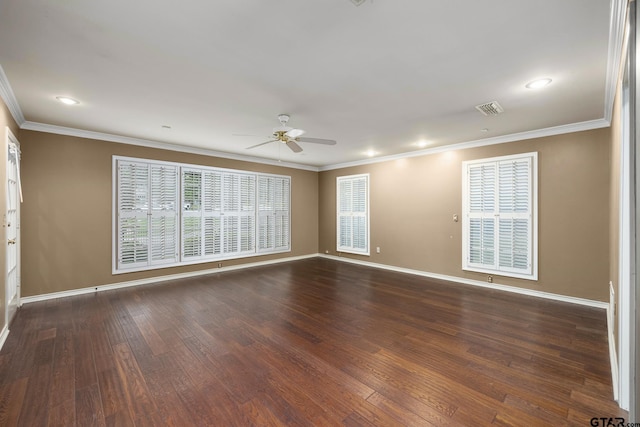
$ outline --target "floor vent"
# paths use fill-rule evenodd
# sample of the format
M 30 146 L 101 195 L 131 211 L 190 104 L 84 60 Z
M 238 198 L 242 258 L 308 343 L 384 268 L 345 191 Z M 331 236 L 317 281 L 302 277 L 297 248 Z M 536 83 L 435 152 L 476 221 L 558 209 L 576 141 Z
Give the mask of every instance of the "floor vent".
M 486 116 L 492 116 L 497 115 L 504 112 L 504 109 L 499 105 L 497 101 L 493 101 L 486 103 L 482 104 L 475 107 L 476 109 Z

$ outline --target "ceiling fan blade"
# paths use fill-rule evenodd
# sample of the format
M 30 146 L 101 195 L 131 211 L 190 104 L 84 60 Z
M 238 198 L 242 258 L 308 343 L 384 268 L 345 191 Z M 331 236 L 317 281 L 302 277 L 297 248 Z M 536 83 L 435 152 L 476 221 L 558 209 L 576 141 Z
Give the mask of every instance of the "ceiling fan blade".
M 271 140 L 252 146 L 248 147 L 245 149 L 250 149 L 258 147 L 269 143 L 279 141 L 277 140 Z
M 334 140 L 315 138 L 302 137 L 300 138 L 296 138 L 296 141 L 301 142 L 305 142 L 321 144 L 328 145 L 336 145 L 337 142 Z
M 291 140 L 286 143 L 286 144 L 293 152 L 298 153 L 304 150 L 295 142 L 292 140 Z
M 305 132 L 304 130 L 300 129 L 292 129 L 288 131 L 287 131 L 285 135 L 291 138 L 296 138 L 304 134 Z

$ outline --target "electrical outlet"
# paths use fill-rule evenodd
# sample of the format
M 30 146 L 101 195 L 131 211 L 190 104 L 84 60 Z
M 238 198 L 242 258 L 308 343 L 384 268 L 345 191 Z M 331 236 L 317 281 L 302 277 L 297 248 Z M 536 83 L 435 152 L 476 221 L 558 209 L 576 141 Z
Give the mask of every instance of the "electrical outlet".
M 380 247 L 376 247 L 376 253 L 379 254 L 381 253 L 381 251 Z
M 329 254 L 329 250 L 325 250 L 325 254 Z
M 221 268 L 222 267 L 222 263 L 220 261 L 218 264 L 218 268 Z
M 489 283 L 493 283 L 493 276 L 489 275 L 487 277 L 487 282 Z

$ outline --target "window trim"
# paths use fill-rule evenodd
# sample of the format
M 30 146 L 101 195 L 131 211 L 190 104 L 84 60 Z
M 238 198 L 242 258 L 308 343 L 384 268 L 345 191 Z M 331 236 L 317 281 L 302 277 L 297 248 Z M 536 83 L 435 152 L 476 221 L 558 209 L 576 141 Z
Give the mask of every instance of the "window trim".
M 370 174 L 366 173 L 364 174 L 360 174 L 344 176 L 340 176 L 336 178 L 336 251 L 339 253 L 350 253 L 359 255 L 370 256 L 370 178 Z M 358 250 L 353 248 L 353 243 L 351 247 L 340 247 L 340 181 L 353 181 L 362 178 L 366 178 L 366 210 L 364 215 L 366 222 L 366 250 Z
M 538 280 L 538 164 L 538 152 L 525 153 L 472 160 L 462 162 L 462 248 L 462 270 L 536 281 Z M 469 265 L 468 260 L 469 230 L 469 189 L 468 172 L 470 166 L 486 163 L 495 163 L 512 160 L 525 159 L 531 159 L 531 218 L 532 222 L 531 227 L 531 274 L 525 274 L 506 270 L 486 268 Z
M 185 163 L 164 161 L 152 159 L 112 155 L 112 197 L 111 210 L 112 222 L 111 233 L 112 275 L 122 274 L 198 264 L 214 263 L 228 260 L 232 260 L 291 252 L 292 243 L 291 234 L 291 227 L 292 223 L 291 216 L 292 209 L 291 196 L 292 181 L 291 176 L 236 169 L 232 169 Z M 288 243 L 286 248 L 275 249 L 271 251 L 257 251 L 257 222 L 258 214 L 257 207 L 258 187 L 255 188 L 256 194 L 254 234 L 254 250 L 250 253 L 235 254 L 231 256 L 208 257 L 201 257 L 184 261 L 182 251 L 182 200 L 183 196 L 182 180 L 183 168 L 186 170 L 190 169 L 207 170 L 233 174 L 254 175 L 256 184 L 260 176 L 283 178 L 289 180 L 289 193 L 288 230 L 287 234 Z M 178 224 L 178 237 L 176 249 L 178 262 L 141 266 L 122 269 L 118 269 L 118 251 L 119 247 L 118 234 L 118 161 L 135 162 L 176 167 L 178 172 L 178 198 L 179 206 L 177 218 Z

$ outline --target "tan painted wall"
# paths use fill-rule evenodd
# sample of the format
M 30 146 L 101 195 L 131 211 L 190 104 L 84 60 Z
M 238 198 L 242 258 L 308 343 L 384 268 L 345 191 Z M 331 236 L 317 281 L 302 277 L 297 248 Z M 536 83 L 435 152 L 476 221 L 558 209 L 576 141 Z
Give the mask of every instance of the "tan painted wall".
M 0 151 L 0 177 L 2 177 L 4 183 L 6 183 L 7 177 L 6 165 L 7 161 L 7 151 L 6 147 L 7 135 L 6 129 L 8 126 L 14 136 L 19 139 L 19 128 L 12 116 L 3 100 L 0 97 L 0 138 L 2 138 L 2 148 Z M 5 326 L 6 282 L 6 274 L 3 273 L 0 282 L 0 332 Z M 0 213 L 6 213 L 6 184 L 0 186 Z M 6 244 L 0 244 L 0 271 L 6 272 Z M 6 243 L 6 228 L 2 220 L 2 238 Z
M 552 293 L 608 302 L 609 261 L 609 212 L 611 132 L 608 128 L 589 131 L 391 161 L 324 172 L 320 173 L 320 251 L 336 255 L 335 217 L 336 201 L 336 177 L 360 173 L 370 173 L 371 256 L 340 255 L 376 263 L 484 281 L 486 274 L 461 271 L 461 222 L 453 223 L 452 214 L 461 214 L 462 198 L 461 161 L 537 151 L 539 176 L 539 281 L 533 281 L 495 276 L 494 282 Z M 375 246 L 381 247 L 381 254 L 375 254 Z
M 292 249 L 289 253 L 223 261 L 224 266 L 316 253 L 318 245 L 318 174 L 314 172 L 128 145 L 24 130 L 20 134 L 23 156 L 24 202 L 22 208 L 22 297 L 115 283 L 170 274 L 214 268 L 218 262 L 115 275 L 111 275 L 112 219 L 112 155 L 117 155 L 288 175 L 292 177 Z

